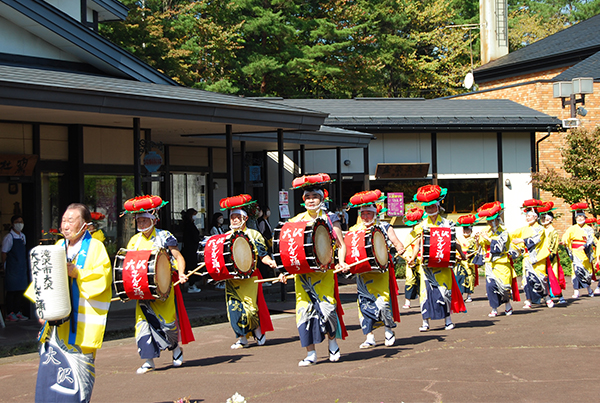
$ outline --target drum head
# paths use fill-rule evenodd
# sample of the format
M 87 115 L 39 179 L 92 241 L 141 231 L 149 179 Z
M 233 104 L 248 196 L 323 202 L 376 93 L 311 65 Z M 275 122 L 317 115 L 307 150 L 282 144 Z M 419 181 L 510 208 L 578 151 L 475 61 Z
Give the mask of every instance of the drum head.
M 155 279 L 157 287 L 161 294 L 169 294 L 171 285 L 171 267 L 170 260 L 166 252 L 162 251 L 158 253 L 156 258 L 155 269 Z
M 253 269 L 254 265 L 253 252 L 252 247 L 245 237 L 237 237 L 233 242 L 231 250 L 232 252 L 233 259 L 238 270 L 243 273 L 247 273 Z
M 387 245 L 385 237 L 383 233 L 379 231 L 373 231 L 372 238 L 373 247 L 374 255 L 378 265 L 383 269 L 383 268 L 387 267 L 389 261 L 389 257 Z
M 327 266 L 331 263 L 333 255 L 333 249 L 329 232 L 327 225 L 316 225 L 313 236 L 315 253 L 318 260 L 322 266 Z

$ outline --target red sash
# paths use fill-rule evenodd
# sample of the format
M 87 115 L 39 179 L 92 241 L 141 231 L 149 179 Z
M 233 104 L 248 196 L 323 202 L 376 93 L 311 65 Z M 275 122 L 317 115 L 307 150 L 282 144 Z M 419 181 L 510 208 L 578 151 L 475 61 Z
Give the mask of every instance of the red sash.
M 342 305 L 340 300 L 338 284 L 337 274 L 334 273 L 335 282 L 334 289 L 334 296 L 336 300 L 336 311 L 338 316 L 338 320 L 340 324 L 340 329 L 343 341 L 348 335 L 343 318 L 344 313 Z
M 269 331 L 274 331 L 270 314 L 264 296 L 262 286 L 259 282 L 258 288 L 257 299 L 257 303 L 260 325 L 261 331 L 263 334 Z M 259 270 L 257 268 L 253 275 L 261 279 L 263 278 Z
M 465 313 L 467 312 L 465 304 L 454 274 L 454 271 L 451 269 L 449 269 L 452 275 L 451 301 L 451 312 L 456 313 Z
M 518 302 L 522 301 L 521 300 L 518 286 L 516 277 L 513 277 L 511 286 L 512 286 L 513 301 Z
M 398 298 L 399 292 L 396 280 L 395 273 L 395 267 L 393 263 L 393 260 L 390 255 L 390 262 L 388 266 L 389 277 L 390 299 L 391 306 L 393 315 L 393 321 L 400 323 L 400 316 L 398 302 Z
M 180 290 L 180 286 L 178 285 L 173 287 L 175 294 L 175 302 L 177 315 L 179 324 L 180 336 L 182 344 L 187 344 L 195 340 L 194 336 L 187 312 L 184 305 L 182 294 Z M 179 278 L 178 272 L 174 271 L 172 274 L 172 281 L 177 282 Z

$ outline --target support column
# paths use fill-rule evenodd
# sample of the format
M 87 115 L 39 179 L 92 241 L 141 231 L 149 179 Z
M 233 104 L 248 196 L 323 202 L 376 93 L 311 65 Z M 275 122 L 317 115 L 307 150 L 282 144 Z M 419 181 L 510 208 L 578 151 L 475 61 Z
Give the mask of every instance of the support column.
M 284 190 L 284 142 L 283 129 L 277 129 L 277 134 L 278 156 L 278 191 Z M 280 297 L 282 301 L 286 301 L 286 285 L 282 283 L 280 285 Z
M 141 174 L 140 144 L 141 135 L 140 122 L 140 118 L 133 118 L 133 136 L 134 146 L 133 150 L 134 154 L 134 190 L 136 196 L 142 195 Z
M 226 125 L 226 147 L 227 181 L 227 196 L 229 197 L 234 195 L 234 185 L 233 162 L 233 148 L 232 129 L 232 125 Z
M 246 168 L 245 164 L 246 154 L 246 142 L 241 140 L 240 145 L 240 154 L 241 176 L 241 193 L 246 193 Z
M 336 171 L 337 177 L 336 186 L 336 200 L 335 204 L 341 207 L 343 201 L 342 194 L 342 174 L 341 147 L 336 147 Z
M 207 216 L 206 217 L 206 229 L 210 230 L 210 226 L 214 212 L 214 182 L 213 167 L 214 163 L 213 148 L 209 146 L 208 151 L 208 163 L 209 171 L 207 177 L 205 193 L 206 201 L 205 199 Z
M 170 169 L 170 150 L 168 145 L 165 145 L 164 148 L 164 184 L 163 191 L 164 195 L 163 199 L 170 201 L 172 200 L 172 191 Z M 172 203 L 168 203 L 160 210 L 163 210 L 163 224 L 162 228 L 167 229 L 171 229 L 172 221 Z
M 305 175 L 306 173 L 306 163 L 305 150 L 305 146 L 306 145 L 302 144 L 300 146 L 300 175 Z
M 438 185 L 438 175 L 437 152 L 437 133 L 431 133 L 431 145 L 432 165 L 431 163 L 432 169 L 432 184 L 434 185 Z
M 150 151 L 152 147 L 152 142 L 151 129 L 145 129 L 144 132 L 144 138 L 145 152 Z M 142 182 L 142 190 L 144 194 L 150 194 L 151 192 L 152 187 L 152 183 L 153 182 L 150 181 L 146 182 Z M 140 167 L 140 174 L 143 171 L 147 172 L 147 170 L 143 169 Z M 140 160 L 140 166 L 141 164 L 142 163 Z
M 502 136 L 502 132 L 497 132 L 497 143 L 498 175 L 498 182 L 497 189 L 498 193 L 497 196 L 497 200 L 503 203 L 504 201 L 503 197 L 504 193 L 503 162 L 503 153 Z
M 74 202 L 82 203 L 84 200 L 84 187 L 83 152 L 83 125 L 68 125 L 68 166 L 69 164 L 68 175 L 69 179 L 68 182 L 69 193 L 67 201 L 66 199 L 67 204 Z
M 363 182 L 363 188 L 366 192 L 366 190 L 370 190 L 370 175 L 369 154 L 369 150 L 368 146 L 363 149 L 363 169 L 364 173 Z

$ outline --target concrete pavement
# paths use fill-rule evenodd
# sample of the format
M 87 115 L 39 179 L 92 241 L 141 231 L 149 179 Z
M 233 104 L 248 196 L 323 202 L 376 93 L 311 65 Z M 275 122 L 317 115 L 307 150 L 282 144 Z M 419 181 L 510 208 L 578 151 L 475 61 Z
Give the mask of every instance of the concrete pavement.
M 93 402 L 169 402 L 185 397 L 197 402 L 224 402 L 237 391 L 250 402 L 487 402 L 596 401 L 600 393 L 600 376 L 595 369 L 595 361 L 600 351 L 598 336 L 600 313 L 600 298 L 583 297 L 578 300 L 568 299 L 568 306 L 542 307 L 526 310 L 517 302 L 513 316 L 488 317 L 489 310 L 483 285 L 476 289 L 474 302 L 467 304 L 468 314 L 452 315 L 456 329 L 445 331 L 442 321 L 433 321 L 430 332 L 418 333 L 421 318 L 417 306 L 402 312 L 402 320 L 396 330 L 396 346 L 383 346 L 383 328 L 375 332 L 378 346 L 364 351 L 358 348 L 364 337 L 358 323 L 356 302 L 344 303 L 346 322 L 350 336 L 340 343 L 341 362 L 329 363 L 326 343 L 317 346 L 318 364 L 307 368 L 299 368 L 297 364 L 306 354 L 300 346 L 293 314 L 283 313 L 273 316 L 275 331 L 268 334 L 267 344 L 259 348 L 252 340 L 248 349 L 230 350 L 235 339 L 229 325 L 225 323 L 193 328 L 196 341 L 184 347 L 184 365 L 180 368 L 171 367 L 171 353 L 166 352 L 156 361 L 157 370 L 144 375 L 134 374 L 140 363 L 133 338 L 108 341 L 98 353 L 96 364 L 97 377 L 93 395 Z M 33 401 L 38 358 L 37 353 L 0 359 L 1 402 Z M 341 286 L 342 301 L 354 301 L 355 285 Z M 285 303 L 268 302 L 270 308 L 285 312 L 294 299 Z M 568 285 L 565 296 L 573 292 Z

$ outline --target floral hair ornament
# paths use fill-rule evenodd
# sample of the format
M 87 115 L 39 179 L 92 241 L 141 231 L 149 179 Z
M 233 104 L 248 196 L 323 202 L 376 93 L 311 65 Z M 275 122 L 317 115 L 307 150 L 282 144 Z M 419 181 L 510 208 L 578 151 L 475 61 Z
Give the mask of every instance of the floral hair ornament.
M 413 226 L 420 222 L 424 217 L 424 211 L 418 207 L 414 207 L 409 210 L 408 210 L 404 216 L 404 221 L 405 225 L 409 226 Z
M 538 210 L 538 208 L 542 206 L 543 204 L 544 203 L 540 200 L 536 199 L 529 199 L 524 201 L 522 206 L 521 207 L 524 213 L 529 212 L 533 212 L 537 214 Z
M 325 173 L 321 173 L 317 174 L 311 175 L 306 175 L 299 177 L 295 178 L 292 183 L 292 190 L 310 188 L 320 188 L 326 185 L 335 181 L 331 179 L 329 175 Z
M 542 202 L 541 206 L 537 208 L 538 213 L 542 214 L 546 214 L 551 212 L 557 209 L 552 201 L 548 201 L 546 202 Z
M 476 218 L 486 219 L 487 221 L 491 221 L 497 218 L 504 209 L 504 205 L 498 201 L 486 203 L 478 208 Z
M 460 216 L 457 221 L 457 225 L 463 227 L 469 227 L 473 226 L 476 222 L 477 218 L 476 216 L 472 214 L 467 214 L 469 215 Z
M 421 206 L 428 206 L 436 204 L 442 201 L 445 197 L 447 193 L 447 189 L 441 187 L 437 185 L 427 185 L 419 188 L 413 198 L 413 201 L 417 202 L 421 202 Z
M 167 201 L 163 201 L 160 196 L 152 195 L 145 195 L 132 198 L 128 200 L 124 203 L 125 210 L 119 215 L 129 214 L 148 213 L 152 215 L 156 218 L 156 214 L 157 210 L 161 208 L 169 202 Z
M 259 207 L 256 200 L 252 200 L 252 196 L 245 194 L 240 194 L 240 195 L 224 198 L 220 200 L 219 204 L 221 208 L 221 211 L 230 210 L 233 214 L 235 210 L 239 210 L 236 212 L 244 215 L 245 213 L 249 218 L 254 219 L 258 218 L 259 212 Z
M 588 203 L 584 202 L 577 202 L 579 203 L 575 203 L 570 206 L 570 211 L 573 212 L 577 212 L 581 211 L 582 212 L 588 209 L 589 206 Z
M 91 217 L 93 221 L 100 221 L 104 219 L 105 217 L 105 215 L 101 213 L 97 212 L 91 212 Z
M 596 223 L 596 219 L 593 217 L 588 217 L 587 219 L 586 217 L 585 224 L 594 224 Z
M 360 211 L 372 211 L 378 214 L 384 213 L 388 210 L 384 208 L 382 204 L 386 197 L 380 190 L 376 189 L 375 190 L 371 190 L 359 192 L 355 194 L 351 197 L 346 209 L 355 208 L 360 208 Z

